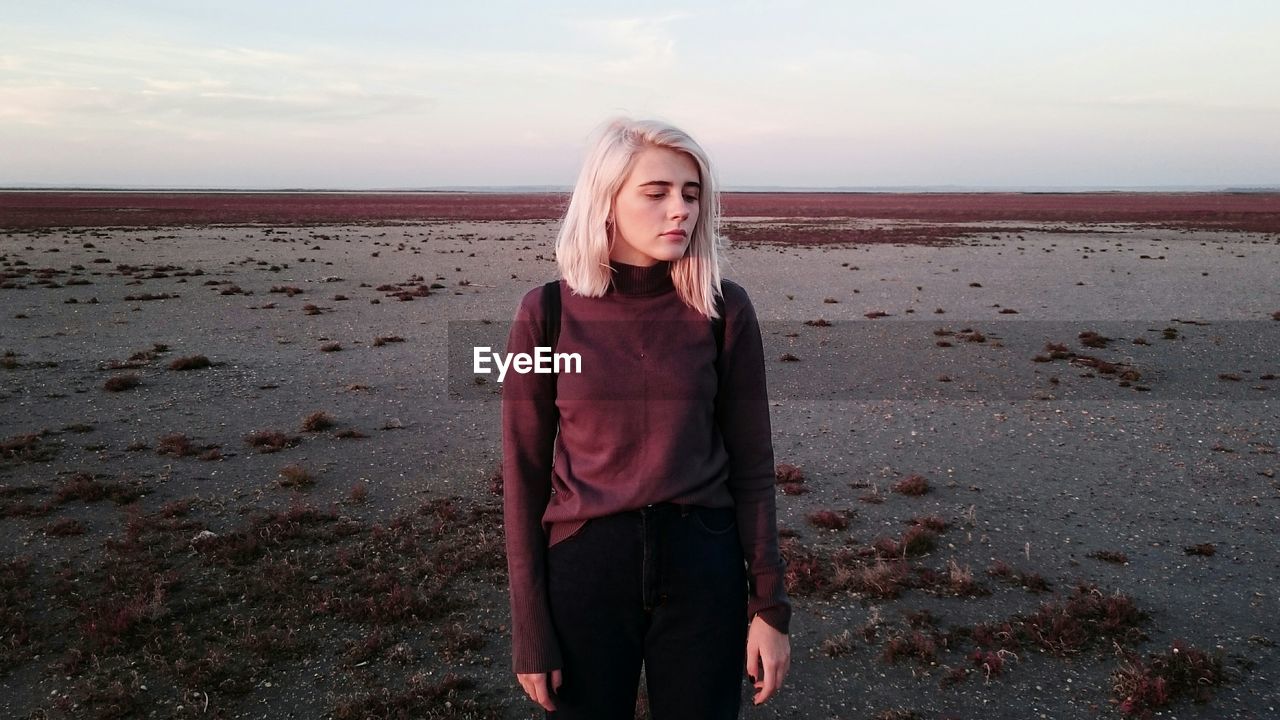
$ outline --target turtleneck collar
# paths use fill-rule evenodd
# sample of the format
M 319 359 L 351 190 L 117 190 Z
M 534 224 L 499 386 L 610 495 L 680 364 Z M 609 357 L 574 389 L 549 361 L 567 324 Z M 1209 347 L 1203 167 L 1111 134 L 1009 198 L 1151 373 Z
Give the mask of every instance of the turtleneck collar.
M 631 265 L 611 260 L 612 274 L 612 289 L 622 295 L 639 296 L 660 294 L 675 289 L 670 274 L 670 261 L 660 261 L 650 266 L 644 267 Z

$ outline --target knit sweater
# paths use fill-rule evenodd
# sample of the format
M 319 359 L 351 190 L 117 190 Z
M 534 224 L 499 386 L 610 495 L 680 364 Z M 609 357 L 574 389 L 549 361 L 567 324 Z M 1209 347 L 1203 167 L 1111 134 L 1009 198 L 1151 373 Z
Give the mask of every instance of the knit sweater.
M 749 580 L 747 622 L 756 615 L 781 632 L 788 633 L 791 613 L 778 546 L 774 465 L 762 342 L 756 314 L 744 289 L 723 280 L 725 327 L 719 362 L 712 323 L 681 300 L 671 280 L 669 262 L 642 268 L 614 262 L 612 285 L 604 296 L 595 299 L 576 295 L 561 280 L 561 324 L 555 352 L 580 354 L 582 371 L 545 374 L 508 372 L 502 386 L 504 513 L 510 589 L 514 670 L 518 673 L 548 672 L 563 666 L 548 603 L 546 561 L 548 548 L 571 536 L 590 519 L 664 502 L 712 507 L 734 507 Z M 510 330 L 506 352 L 534 355 L 536 346 L 545 346 L 541 287 L 524 295 Z

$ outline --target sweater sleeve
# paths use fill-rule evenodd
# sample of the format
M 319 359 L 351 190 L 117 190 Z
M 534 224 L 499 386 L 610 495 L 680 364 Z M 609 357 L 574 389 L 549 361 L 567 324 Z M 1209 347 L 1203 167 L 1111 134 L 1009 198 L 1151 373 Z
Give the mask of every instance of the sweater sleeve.
M 554 374 L 507 373 L 502 390 L 503 471 L 504 526 L 509 578 L 514 672 L 519 673 L 549 672 L 562 666 L 561 654 L 552 623 L 548 598 L 546 560 L 548 543 L 541 521 L 550 497 L 553 450 L 558 424 Z M 536 346 L 543 345 L 541 287 L 525 294 L 510 329 L 506 353 L 533 353 Z
M 725 296 L 725 336 L 720 359 L 716 417 L 729 458 L 728 488 L 734 499 L 740 536 L 747 563 L 750 583 L 747 614 L 748 622 L 757 615 L 777 630 L 788 634 L 792 607 L 785 590 L 785 566 L 780 556 L 776 517 L 775 472 L 762 340 L 757 317 L 745 289 L 725 280 L 722 285 Z

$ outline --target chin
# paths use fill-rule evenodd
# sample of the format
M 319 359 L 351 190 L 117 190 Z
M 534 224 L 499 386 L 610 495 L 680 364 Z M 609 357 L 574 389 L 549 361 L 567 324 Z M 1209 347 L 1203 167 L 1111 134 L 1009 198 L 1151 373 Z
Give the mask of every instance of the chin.
M 650 257 L 658 261 L 666 261 L 670 262 L 683 258 L 687 250 L 687 246 L 684 246 L 676 248 L 672 247 L 663 248 L 652 253 L 650 253 Z

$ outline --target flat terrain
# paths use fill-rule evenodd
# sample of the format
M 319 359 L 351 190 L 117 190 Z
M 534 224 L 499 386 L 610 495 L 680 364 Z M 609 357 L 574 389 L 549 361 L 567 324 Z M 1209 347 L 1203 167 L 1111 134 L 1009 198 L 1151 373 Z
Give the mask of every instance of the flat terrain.
M 501 509 L 499 402 L 494 378 L 479 383 L 467 365 L 473 344 L 501 345 L 520 295 L 551 277 L 557 196 L 372 196 L 238 195 L 0 193 L 0 703 L 3 717 L 539 718 L 510 673 Z M 1076 196 L 726 196 L 727 275 L 748 289 L 763 325 L 780 481 L 778 503 L 794 604 L 792 673 L 779 697 L 744 718 L 1099 718 L 1152 710 L 1158 718 L 1271 718 L 1279 713 L 1280 458 L 1280 202 L 1275 195 L 1104 195 Z

